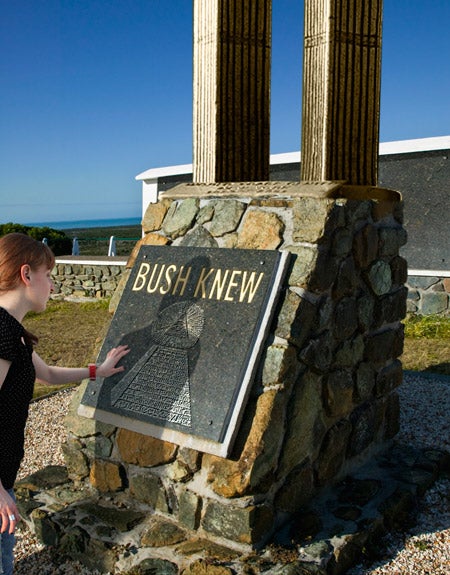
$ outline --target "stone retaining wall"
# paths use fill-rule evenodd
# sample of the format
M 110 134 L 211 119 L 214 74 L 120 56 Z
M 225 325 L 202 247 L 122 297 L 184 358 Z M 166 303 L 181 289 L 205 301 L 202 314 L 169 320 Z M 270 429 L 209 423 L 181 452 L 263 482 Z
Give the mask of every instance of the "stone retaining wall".
M 232 455 L 223 459 L 77 416 L 75 404 L 68 418 L 68 439 L 64 448 L 69 474 L 77 484 L 84 483 L 98 491 L 149 506 L 184 530 L 207 539 L 228 542 L 240 548 L 256 548 L 265 542 L 275 530 L 325 487 L 383 447 L 398 432 L 399 406 L 396 390 L 402 379 L 401 356 L 403 343 L 402 319 L 406 313 L 407 265 L 398 252 L 407 239 L 402 223 L 402 205 L 398 201 L 317 197 L 322 189 L 316 187 L 312 198 L 308 186 L 279 184 L 273 193 L 264 184 L 238 185 L 231 194 L 223 184 L 219 195 L 199 187 L 182 186 L 148 209 L 143 221 L 145 235 L 140 243 L 216 247 L 289 250 L 292 262 L 280 295 L 279 303 Z M 354 192 L 335 183 L 330 192 L 355 196 Z
M 72 257 L 67 259 L 57 258 L 52 273 L 52 277 L 54 284 L 54 288 L 53 299 L 88 299 L 111 298 L 116 290 L 124 273 L 126 261 L 122 258 L 109 258 L 105 261 L 91 260 L 79 257 Z
M 435 314 L 442 315 L 448 315 L 450 312 L 450 278 L 446 278 L 433 276 L 421 276 L 409 275 L 407 280 L 408 294 L 407 310 L 409 314 L 431 315 Z

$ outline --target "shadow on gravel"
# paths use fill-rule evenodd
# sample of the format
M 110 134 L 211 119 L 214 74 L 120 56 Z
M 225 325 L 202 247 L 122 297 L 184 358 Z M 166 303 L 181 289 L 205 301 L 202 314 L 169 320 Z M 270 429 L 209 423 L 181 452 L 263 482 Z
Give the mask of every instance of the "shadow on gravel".
M 431 365 L 421 372 L 419 373 L 429 374 L 431 375 L 436 374 L 440 376 L 445 376 L 450 380 L 450 361 Z M 449 352 L 450 355 L 450 349 Z

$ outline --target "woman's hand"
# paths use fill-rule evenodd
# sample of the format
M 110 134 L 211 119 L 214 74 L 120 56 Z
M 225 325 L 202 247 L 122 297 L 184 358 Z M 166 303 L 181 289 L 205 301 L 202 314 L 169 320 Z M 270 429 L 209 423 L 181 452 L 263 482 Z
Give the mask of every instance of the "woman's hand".
M 0 485 L 0 509 L 1 527 L 0 532 L 3 533 L 7 531 L 11 534 L 13 533 L 17 524 L 20 519 L 20 515 L 17 507 L 14 501 L 8 492 Z
M 97 375 L 105 378 L 115 374 L 123 371 L 125 367 L 121 366 L 116 367 L 116 365 L 120 360 L 123 357 L 129 353 L 130 349 L 125 345 L 121 345 L 116 348 L 112 348 L 107 354 L 106 358 L 101 365 L 97 366 Z

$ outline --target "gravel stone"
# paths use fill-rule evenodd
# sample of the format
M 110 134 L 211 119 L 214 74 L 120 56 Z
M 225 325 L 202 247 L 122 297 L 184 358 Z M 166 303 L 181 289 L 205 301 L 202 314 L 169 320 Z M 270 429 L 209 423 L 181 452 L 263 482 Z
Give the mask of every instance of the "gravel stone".
M 440 479 L 428 490 L 421 502 L 415 525 L 406 532 L 389 534 L 384 540 L 383 558 L 370 565 L 359 565 L 348 571 L 347 575 L 450 575 L 450 479 Z M 450 452 L 450 377 L 405 372 L 402 385 L 398 389 L 401 407 L 400 430 L 396 438 L 399 442 L 420 448 L 431 447 Z
M 347 575 L 450 575 L 450 479 L 440 479 L 428 490 L 421 502 L 416 524 L 405 532 L 389 534 L 383 541 L 382 558 L 369 565 L 365 564 L 358 565 L 348 571 Z M 427 447 L 450 451 L 450 377 L 429 375 L 421 373 L 405 372 L 402 385 L 398 388 L 401 407 L 400 430 L 396 438 L 399 443 L 421 448 Z M 19 472 L 19 479 L 48 465 L 65 465 L 61 445 L 66 435 L 64 420 L 74 390 L 67 390 L 32 403 L 26 431 L 25 457 Z M 28 530 L 17 528 L 16 575 L 104 575 L 97 571 L 88 569 L 77 562 L 59 560 L 54 551 L 41 545 Z

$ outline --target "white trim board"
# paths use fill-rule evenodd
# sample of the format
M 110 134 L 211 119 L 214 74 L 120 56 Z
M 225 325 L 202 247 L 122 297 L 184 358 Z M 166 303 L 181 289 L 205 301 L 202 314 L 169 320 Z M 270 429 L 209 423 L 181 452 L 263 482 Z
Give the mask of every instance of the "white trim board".
M 406 153 L 432 151 L 450 149 L 450 135 L 444 136 L 396 141 L 380 143 L 379 148 L 379 155 L 385 155 Z M 168 176 L 172 176 L 192 173 L 193 167 L 192 163 L 190 164 L 175 165 L 156 168 L 152 168 L 137 175 L 135 178 L 138 181 L 154 180 L 160 177 Z M 300 162 L 301 158 L 301 151 L 294 152 L 270 154 L 270 165 L 286 164 Z
M 445 278 L 450 277 L 450 271 L 444 270 L 427 270 L 409 269 L 408 272 L 408 276 L 412 276 L 433 277 L 443 277 Z

